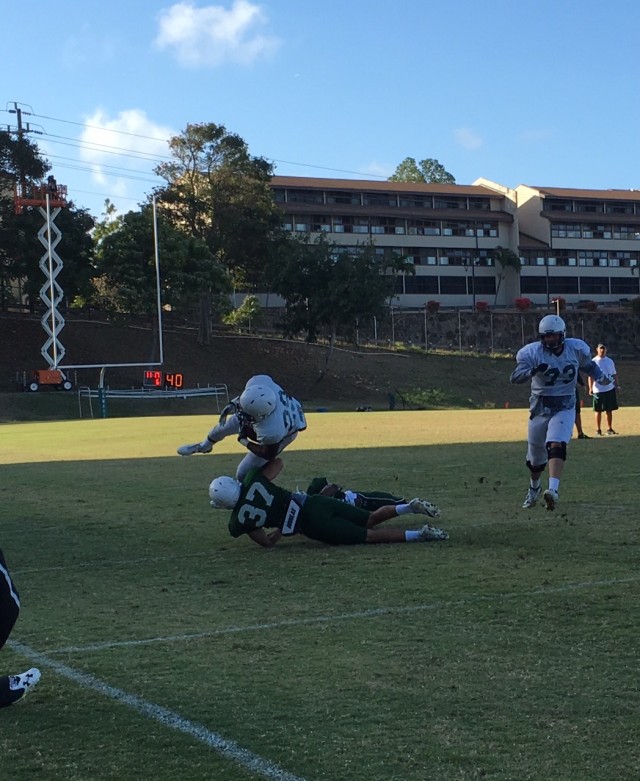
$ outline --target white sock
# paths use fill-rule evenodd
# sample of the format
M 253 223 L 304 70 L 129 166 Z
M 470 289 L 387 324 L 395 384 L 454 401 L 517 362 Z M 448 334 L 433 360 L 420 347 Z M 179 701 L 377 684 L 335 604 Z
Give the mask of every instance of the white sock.
M 400 504 L 396 505 L 396 509 L 397 515 L 409 514 L 412 513 L 411 506 L 407 503 L 402 503 L 404 504 Z
M 536 489 L 540 487 L 541 481 L 539 477 L 537 480 L 530 479 L 530 487 L 534 489 Z
M 417 541 L 420 539 L 420 531 L 416 530 L 406 530 L 405 533 L 405 538 L 406 542 Z
M 560 480 L 557 478 L 549 478 L 549 489 L 554 491 L 557 492 L 559 491 L 559 486 Z

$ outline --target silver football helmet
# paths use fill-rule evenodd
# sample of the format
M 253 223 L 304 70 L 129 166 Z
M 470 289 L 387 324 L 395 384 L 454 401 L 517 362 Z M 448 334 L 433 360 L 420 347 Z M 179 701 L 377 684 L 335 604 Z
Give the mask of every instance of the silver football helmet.
M 241 492 L 241 483 L 233 478 L 226 476 L 221 476 L 213 480 L 209 487 L 210 505 L 216 509 L 233 509 L 237 503 Z
M 239 399 L 239 405 L 243 413 L 255 422 L 259 422 L 269 416 L 275 411 L 277 404 L 277 399 L 273 390 L 266 386 L 258 385 L 254 385 L 245 389 Z
M 566 326 L 564 320 L 557 315 L 549 315 L 543 317 L 539 324 L 538 330 L 541 342 L 544 347 L 552 352 L 559 351 L 562 347 L 566 334 Z M 546 337 L 556 336 L 555 340 Z

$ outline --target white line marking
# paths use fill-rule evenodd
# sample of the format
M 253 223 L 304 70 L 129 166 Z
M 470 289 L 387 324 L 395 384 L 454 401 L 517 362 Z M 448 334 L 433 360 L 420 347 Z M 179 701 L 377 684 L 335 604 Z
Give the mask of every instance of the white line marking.
M 402 607 L 375 608 L 351 613 L 286 620 L 223 628 L 215 630 L 134 640 L 114 641 L 50 649 L 46 652 L 51 655 L 100 651 L 114 648 L 131 647 L 166 642 L 178 642 L 246 632 L 302 626 L 317 625 L 350 620 L 374 618 L 385 615 L 400 615 L 452 607 L 458 607 L 474 602 L 507 600 L 525 597 L 550 595 L 594 587 L 619 585 L 640 580 L 640 575 L 620 579 L 593 581 L 569 584 L 555 587 L 544 587 L 528 591 L 489 595 L 477 595 L 451 602 L 439 602 Z
M 305 781 L 301 777 L 291 774 L 278 766 L 199 724 L 188 720 L 176 713 L 133 694 L 130 694 L 103 681 L 90 674 L 82 672 L 52 659 L 47 655 L 19 642 L 11 642 L 12 648 L 41 667 L 48 668 L 86 689 L 90 689 L 125 705 L 142 715 L 166 726 L 195 738 L 210 747 L 223 757 L 262 777 L 276 781 Z

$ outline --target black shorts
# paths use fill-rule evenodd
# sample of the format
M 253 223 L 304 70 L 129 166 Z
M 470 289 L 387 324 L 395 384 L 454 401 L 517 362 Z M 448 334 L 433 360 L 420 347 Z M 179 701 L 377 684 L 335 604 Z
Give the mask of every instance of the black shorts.
M 617 396 L 615 388 L 611 390 L 603 393 L 594 394 L 593 399 L 593 410 L 596 412 L 606 412 L 618 410 Z
M 19 596 L 8 571 L 4 557 L 0 549 L 0 649 L 5 644 L 18 617 L 20 605 Z

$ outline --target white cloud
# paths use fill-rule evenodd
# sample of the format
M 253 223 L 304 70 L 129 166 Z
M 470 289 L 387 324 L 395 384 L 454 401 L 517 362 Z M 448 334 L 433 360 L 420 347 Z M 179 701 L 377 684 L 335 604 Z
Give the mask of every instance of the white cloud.
M 169 156 L 167 140 L 177 133 L 170 128 L 159 125 L 150 120 L 142 110 L 136 109 L 124 110 L 111 119 L 101 108 L 83 120 L 86 124 L 79 139 L 83 145 L 79 152 L 82 160 L 91 166 L 93 181 L 108 188 L 110 195 L 127 197 L 133 192 L 139 193 L 142 188 L 147 191 L 152 190 L 154 177 L 152 170 L 159 162 Z
M 229 10 L 217 4 L 198 9 L 188 2 L 180 2 L 161 12 L 159 16 L 159 31 L 155 41 L 159 48 L 172 50 L 180 64 L 190 68 L 215 67 L 228 62 L 250 65 L 259 57 L 271 54 L 280 44 L 275 37 L 259 34 L 255 29 L 268 21 L 261 7 L 246 0 L 235 0 Z
M 480 148 L 485 143 L 479 135 L 469 128 L 458 128 L 454 130 L 454 136 L 459 145 L 469 150 Z

